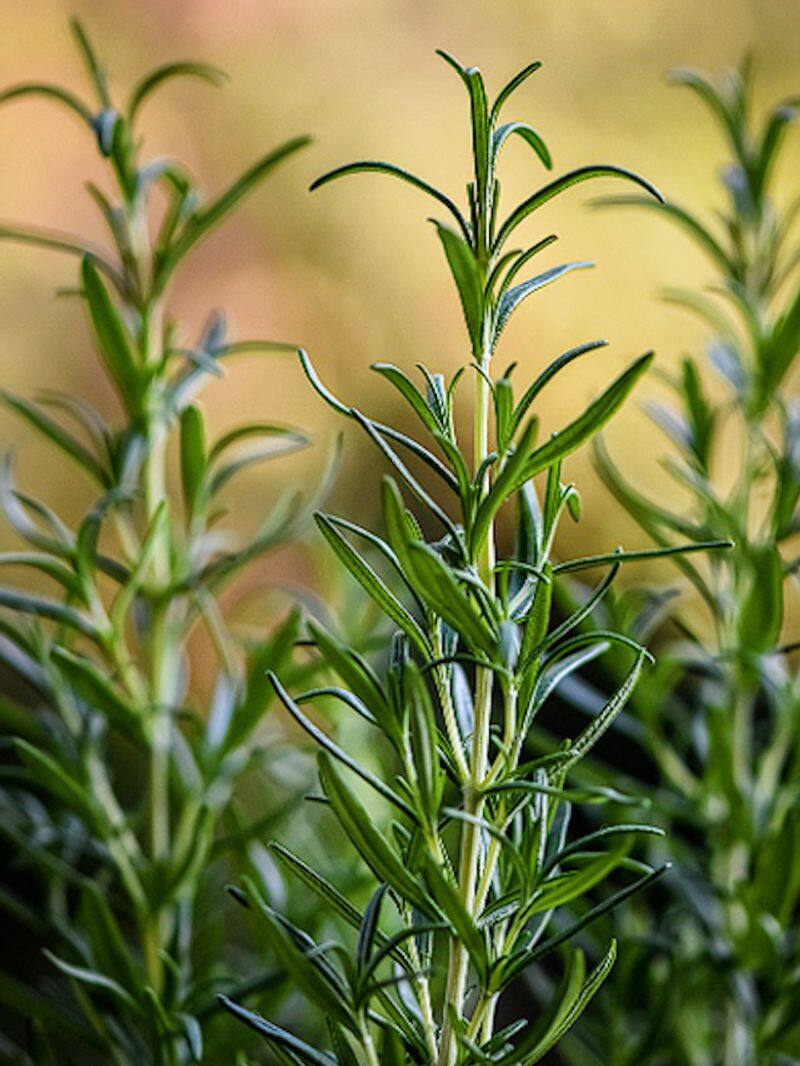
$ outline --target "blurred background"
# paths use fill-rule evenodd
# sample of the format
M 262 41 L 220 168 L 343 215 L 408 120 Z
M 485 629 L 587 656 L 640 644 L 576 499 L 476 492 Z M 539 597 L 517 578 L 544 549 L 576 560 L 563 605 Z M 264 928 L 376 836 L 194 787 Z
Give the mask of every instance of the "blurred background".
M 308 183 L 326 168 L 357 158 L 384 158 L 404 165 L 461 198 L 466 177 L 467 129 L 463 88 L 433 52 L 437 45 L 482 68 L 495 90 L 532 58 L 545 65 L 515 99 L 516 115 L 536 125 L 552 149 L 556 172 L 589 162 L 613 162 L 640 170 L 680 204 L 712 205 L 719 195 L 712 164 L 721 149 L 710 123 L 689 93 L 667 86 L 664 73 L 676 63 L 715 70 L 755 50 L 760 99 L 771 100 L 800 89 L 800 5 L 799 0 L 630 0 L 545 3 L 540 0 L 225 0 L 40 0 L 0 5 L 0 86 L 33 78 L 83 87 L 67 23 L 70 12 L 84 19 L 119 91 L 159 61 L 193 57 L 218 64 L 232 76 L 223 90 L 179 81 L 149 103 L 143 122 L 150 152 L 183 157 L 210 193 L 222 187 L 266 149 L 293 134 L 310 132 L 316 144 L 288 164 L 193 256 L 174 293 L 173 308 L 193 339 L 211 307 L 228 308 L 236 336 L 280 339 L 305 345 L 331 389 L 382 418 L 403 420 L 392 391 L 367 366 L 380 358 L 410 369 L 418 359 L 448 374 L 468 357 L 459 310 L 433 230 L 425 221 L 431 204 L 406 186 L 370 174 L 309 194 Z M 693 247 L 662 220 L 631 211 L 587 210 L 588 197 L 626 190 L 598 183 L 580 187 L 536 215 L 536 225 L 561 234 L 542 267 L 587 257 L 598 264 L 537 295 L 509 328 L 499 362 L 519 361 L 519 380 L 528 380 L 561 350 L 599 336 L 613 345 L 570 370 L 546 393 L 545 430 L 555 428 L 639 352 L 652 346 L 663 371 L 702 341 L 702 325 L 657 300 L 660 287 L 701 283 L 708 269 Z M 0 316 L 4 387 L 28 395 L 45 386 L 73 390 L 106 407 L 114 403 L 94 369 L 82 309 L 55 291 L 75 285 L 78 263 L 66 257 L 5 243 L 0 246 Z M 33 99 L 0 111 L 0 218 L 102 237 L 100 224 L 82 182 L 100 172 L 94 144 L 75 119 Z M 278 465 L 275 476 L 307 484 L 320 476 L 340 424 L 312 393 L 292 356 L 253 356 L 204 397 L 215 427 L 251 418 L 279 417 L 312 430 L 317 447 Z M 19 477 L 70 518 L 86 504 L 69 467 L 50 464 L 46 446 L 2 411 L 0 441 L 18 451 Z M 596 480 L 586 453 L 572 460 L 568 472 L 584 491 L 584 517 L 561 550 L 603 549 L 642 541 Z M 631 477 L 675 494 L 657 463 L 666 446 L 638 407 L 663 387 L 653 375 L 608 432 L 612 449 L 624 453 Z M 380 465 L 358 433 L 347 429 L 344 466 L 333 503 L 361 522 L 373 521 Z M 229 498 L 244 524 L 257 521 L 276 485 L 261 466 Z M 521 144 L 508 150 L 502 180 L 511 198 L 545 180 L 531 152 Z M 317 584 L 321 563 L 295 551 L 268 564 L 279 581 Z M 777 186 L 789 186 L 800 162 L 800 138 L 793 138 Z

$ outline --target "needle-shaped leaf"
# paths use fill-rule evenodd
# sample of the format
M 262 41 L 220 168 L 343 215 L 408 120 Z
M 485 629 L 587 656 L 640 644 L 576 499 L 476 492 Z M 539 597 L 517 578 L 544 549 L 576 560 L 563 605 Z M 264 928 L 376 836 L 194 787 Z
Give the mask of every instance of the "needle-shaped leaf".
M 100 990 L 111 998 L 122 1004 L 136 1016 L 140 1014 L 141 1008 L 127 990 L 116 981 L 105 975 L 89 968 L 72 964 L 56 956 L 47 949 L 43 949 L 43 953 L 50 962 L 62 973 L 81 984 Z
M 94 264 L 88 257 L 84 257 L 82 264 L 82 284 L 95 334 L 103 361 L 126 409 L 131 413 L 137 413 L 143 385 L 143 376 L 131 343 L 131 337 L 105 287 Z
M 544 387 L 562 369 L 575 359 L 607 345 L 607 341 L 600 339 L 579 345 L 565 352 L 552 362 L 542 371 L 525 391 L 515 407 L 511 421 L 510 429 L 511 435 L 515 434 L 522 420 L 530 407 Z
M 374 821 L 341 777 L 330 756 L 323 752 L 319 754 L 320 782 L 344 831 L 380 882 L 387 883 L 412 905 L 427 914 L 437 916 L 423 889 L 384 835 L 375 826 Z
M 421 542 L 409 544 L 410 578 L 419 598 L 424 602 L 451 627 L 461 635 L 471 650 L 491 656 L 497 653 L 497 638 L 478 605 L 470 599 L 451 570 L 430 546 Z
M 305 374 L 315 391 L 337 413 L 357 421 L 365 428 L 406 480 L 410 474 L 391 448 L 379 438 L 384 437 L 403 446 L 437 473 L 451 489 L 458 490 L 458 484 L 455 477 L 439 459 L 414 439 L 385 424 L 368 418 L 355 408 L 347 406 L 328 390 L 319 377 L 307 354 L 303 349 L 299 349 L 299 357 Z
M 574 559 L 555 564 L 553 568 L 555 573 L 573 572 L 611 563 L 619 562 L 648 560 L 680 555 L 729 549 L 735 546 L 732 540 L 715 540 L 713 541 L 700 541 L 686 544 L 638 550 L 622 550 Z
M 382 904 L 387 889 L 387 885 L 380 885 L 373 894 L 365 910 L 359 931 L 356 953 L 357 963 L 359 970 L 364 970 L 369 963 L 372 953 L 378 929 Z
M 296 1036 L 266 1020 L 258 1014 L 236 1003 L 221 993 L 218 998 L 226 1010 L 260 1035 L 273 1047 L 289 1053 L 292 1057 L 289 1062 L 298 1060 L 311 1066 L 337 1066 L 337 1059 L 329 1053 L 317 1050 Z
M 402 370 L 388 363 L 374 363 L 371 368 L 392 383 L 406 400 L 430 432 L 441 432 L 447 428 L 442 422 L 437 411 L 431 407 L 419 390 Z
M 50 417 L 35 404 L 27 400 L 4 391 L 0 391 L 0 400 L 14 411 L 77 463 L 103 488 L 108 488 L 110 480 L 108 473 L 98 460 L 84 445 Z
M 643 187 L 658 200 L 663 202 L 664 198 L 657 188 L 646 179 L 631 171 L 617 166 L 600 164 L 582 167 L 563 175 L 534 193 L 515 208 L 502 224 L 495 240 L 495 251 L 499 250 L 513 231 L 534 211 L 567 189 L 584 181 L 600 177 L 614 177 L 630 181 Z
M 507 290 L 500 299 L 497 307 L 493 331 L 493 344 L 495 346 L 508 320 L 517 307 L 529 296 L 535 292 L 573 271 L 592 267 L 594 264 L 588 261 L 581 261 L 561 265 L 550 269 Z
M 633 362 L 617 379 L 570 424 L 533 452 L 522 472 L 520 484 L 573 452 L 601 429 L 604 424 L 616 413 L 640 377 L 652 362 L 653 353 L 647 353 Z
M 86 636 L 93 638 L 97 636 L 96 628 L 84 614 L 74 608 L 54 600 L 30 594 L 6 587 L 0 587 L 0 606 L 34 617 L 49 619 L 64 625 Z
M 18 98 L 26 96 L 41 96 L 52 99 L 65 106 L 79 117 L 92 128 L 94 117 L 90 108 L 86 105 L 75 95 L 59 86 L 47 83 L 26 82 L 11 86 L 0 93 L 0 104 Z
M 509 98 L 528 78 L 539 70 L 542 65 L 541 61 L 533 61 L 517 73 L 503 88 L 499 93 L 492 107 L 491 114 L 491 125 L 494 125 L 500 111 L 505 103 Z
M 489 180 L 490 162 L 490 129 L 487 98 L 483 79 L 477 67 L 465 67 L 444 50 L 437 48 L 437 53 L 450 67 L 456 71 L 466 87 L 470 97 L 472 135 L 477 194 L 480 202 L 484 201 Z
M 81 238 L 67 233 L 31 226 L 14 225 L 4 223 L 0 225 L 0 238 L 62 252 L 81 257 L 87 256 L 115 285 L 120 292 L 124 287 L 124 283 L 118 271 L 100 249 L 95 248 Z
M 90 78 L 97 93 L 100 105 L 104 108 L 111 108 L 111 103 L 108 92 L 106 72 L 99 60 L 86 31 L 78 17 L 71 17 L 70 26 L 80 54 Z
M 452 230 L 437 222 L 437 232 L 442 243 L 450 270 L 458 291 L 470 341 L 473 355 L 480 360 L 483 344 L 484 294 L 475 255 L 469 243 Z
M 524 1062 L 525 1066 L 531 1066 L 542 1059 L 547 1052 L 559 1041 L 576 1022 L 607 977 L 614 965 L 617 954 L 617 942 L 612 940 L 603 958 L 594 970 L 583 980 L 582 952 L 575 952 L 581 961 L 570 969 L 570 977 L 556 1011 L 543 1033 L 539 1027 L 519 1044 L 516 1050 L 520 1062 Z
M 218 224 L 281 163 L 309 144 L 311 139 L 305 135 L 290 140 L 265 155 L 248 169 L 245 173 L 220 194 L 206 203 L 193 214 L 165 257 L 164 274 L 168 275 L 180 259 Z M 161 278 L 162 285 L 166 277 Z
M 221 86 L 227 78 L 225 72 L 209 64 L 190 61 L 179 61 L 165 64 L 155 69 L 139 82 L 131 93 L 127 107 L 127 119 L 130 124 L 134 123 L 142 106 L 151 94 L 166 82 L 174 78 L 187 77 L 202 80 L 212 85 Z
M 566 766 L 574 765 L 586 755 L 608 729 L 629 700 L 638 680 L 648 653 L 642 648 L 637 654 L 634 664 L 622 683 L 600 712 L 579 735 L 570 747 Z
M 392 621 L 402 629 L 423 655 L 431 653 L 430 643 L 417 622 L 365 558 L 359 555 L 339 532 L 328 516 L 317 512 L 315 519 L 321 532 L 342 562 L 368 594 Z
M 465 239 L 470 240 L 470 231 L 461 213 L 455 203 L 447 196 L 424 180 L 396 165 L 381 161 L 360 161 L 338 167 L 322 175 L 311 184 L 310 190 L 313 191 L 343 176 L 360 173 L 381 173 L 396 177 L 431 196 L 446 207 L 456 220 Z
M 715 264 L 727 273 L 734 272 L 736 268 L 731 259 L 720 243 L 706 227 L 688 210 L 672 202 L 660 202 L 644 196 L 620 196 L 618 197 L 604 197 L 596 202 L 596 206 L 602 207 L 632 206 L 653 210 L 671 219 L 688 232 L 710 257 Z
M 503 125 L 493 132 L 491 146 L 493 164 L 496 164 L 497 159 L 504 144 L 512 135 L 516 135 L 531 147 L 547 169 L 552 169 L 552 161 L 550 153 L 544 141 L 534 128 L 525 122 L 515 121 Z
M 376 791 L 408 817 L 413 819 L 413 812 L 409 805 L 394 792 L 379 778 L 356 761 L 309 720 L 291 698 L 274 673 L 270 671 L 268 677 L 278 697 L 297 723 L 312 737 L 321 748 L 360 777 Z

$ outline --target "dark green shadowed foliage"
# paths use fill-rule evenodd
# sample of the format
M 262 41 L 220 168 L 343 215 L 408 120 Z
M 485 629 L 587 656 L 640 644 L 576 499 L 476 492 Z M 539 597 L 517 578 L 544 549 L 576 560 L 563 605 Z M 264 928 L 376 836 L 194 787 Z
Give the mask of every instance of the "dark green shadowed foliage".
M 502 149 L 516 133 L 547 169 L 551 158 L 539 134 L 525 123 L 501 123 L 501 108 L 539 63 L 524 69 L 490 105 L 481 73 L 441 54 L 468 91 L 474 171 L 464 208 L 423 179 L 389 163 L 367 161 L 346 165 L 316 180 L 314 189 L 347 175 L 376 172 L 404 181 L 425 194 L 438 213 L 433 223 L 462 307 L 470 360 L 450 381 L 422 366 L 416 381 L 394 366 L 380 363 L 373 368 L 400 392 L 420 421 L 420 438 L 404 435 L 328 393 L 307 354 L 301 360 L 312 386 L 336 412 L 359 423 L 393 472 L 382 483 L 383 530 L 379 535 L 332 514 L 317 514 L 319 529 L 344 566 L 389 619 L 394 631 L 377 663 L 367 660 L 328 629 L 311 623 L 307 634 L 333 679 L 330 688 L 297 694 L 279 669 L 271 682 L 290 715 L 319 745 L 320 816 L 338 828 L 372 873 L 376 891 L 363 911 L 315 870 L 316 862 L 276 845 L 278 860 L 319 896 L 321 906 L 353 926 L 350 939 L 319 943 L 277 910 L 249 880 L 234 893 L 261 923 L 301 995 L 328 1015 L 331 1036 L 323 1047 L 301 1029 L 283 1029 L 229 996 L 224 1005 L 261 1036 L 282 1062 L 351 1066 L 358 1063 L 496 1064 L 526 1066 L 540 1061 L 571 1027 L 609 974 L 618 949 L 610 938 L 589 965 L 572 937 L 665 872 L 632 856 L 638 839 L 662 831 L 644 822 L 612 824 L 586 838 L 569 831 L 572 807 L 622 799 L 610 775 L 595 786 L 574 788 L 570 775 L 625 706 L 650 656 L 640 643 L 614 630 L 581 627 L 630 555 L 621 550 L 588 559 L 557 563 L 553 545 L 561 518 L 581 515 L 577 490 L 563 478 L 562 465 L 616 413 L 651 360 L 649 353 L 636 360 L 585 409 L 546 439 L 538 433 L 537 399 L 552 377 L 580 357 L 597 354 L 604 341 L 585 343 L 557 358 L 530 386 L 517 388 L 513 367 L 498 374 L 492 360 L 505 324 L 533 292 L 586 264 L 534 267 L 555 237 L 522 242 L 523 223 L 550 199 L 578 183 L 601 176 L 632 183 L 661 199 L 649 182 L 616 166 L 588 166 L 550 181 L 515 206 L 501 207 L 497 165 Z M 526 755 L 526 738 L 541 708 L 563 680 L 613 648 L 624 649 L 626 676 L 590 724 L 576 736 L 559 738 L 537 759 Z M 309 717 L 308 705 L 325 694 L 370 723 L 377 749 L 387 753 L 382 774 L 355 759 Z M 531 1019 L 501 1020 L 503 993 L 522 976 L 559 957 L 564 982 Z M 593 600 L 556 626 L 550 615 L 560 570 L 600 565 L 609 569 Z M 471 443 L 459 442 L 454 415 L 458 387 L 475 389 Z M 497 555 L 495 529 L 503 508 L 516 510 L 517 544 L 508 558 Z M 424 482 L 413 471 L 427 466 Z
M 178 75 L 218 83 L 221 74 L 205 64 L 174 63 L 152 72 L 135 87 L 126 103 L 117 103 L 81 26 L 72 25 L 90 79 L 91 103 L 50 84 L 20 84 L 0 94 L 0 103 L 43 95 L 77 115 L 108 165 L 109 187 L 87 186 L 108 227 L 108 251 L 75 237 L 11 224 L 0 227 L 0 237 L 75 255 L 79 265 L 78 287 L 100 368 L 115 388 L 121 412 L 109 419 L 80 397 L 46 391 L 36 402 L 3 393 L 3 402 L 49 442 L 55 462 L 63 458 L 95 488 L 95 502 L 74 527 L 14 483 L 10 456 L 2 465 L 0 504 L 23 547 L 0 556 L 0 566 L 20 574 L 18 584 L 0 586 L 0 655 L 17 691 L 30 694 L 30 708 L 3 697 L 0 714 L 6 749 L 0 793 L 0 833 L 13 859 L 3 871 L 4 936 L 47 946 L 46 958 L 10 957 L 0 976 L 0 1008 L 8 1022 L 0 1042 L 2 1060 L 23 1064 L 83 1062 L 169 1066 L 196 1061 L 229 1062 L 253 1041 L 218 1008 L 216 992 L 235 989 L 252 1003 L 281 976 L 273 961 L 243 988 L 230 978 L 222 902 L 224 880 L 244 870 L 261 873 L 249 849 L 287 801 L 287 787 L 272 780 L 273 803 L 255 829 L 244 819 L 236 799 L 237 786 L 251 766 L 253 734 L 275 698 L 264 672 L 271 667 L 296 680 L 305 670 L 289 665 L 299 622 L 296 610 L 268 619 L 257 639 L 240 639 L 221 609 L 219 594 L 247 565 L 293 534 L 316 504 L 290 494 L 278 501 L 250 535 L 224 520 L 225 493 L 240 470 L 307 445 L 303 434 L 276 423 L 241 426 L 215 441 L 207 439 L 204 415 L 193 399 L 238 354 L 292 352 L 290 345 L 229 337 L 223 313 L 214 311 L 198 339 L 188 343 L 168 310 L 169 283 L 189 252 L 279 165 L 308 142 L 299 137 L 268 153 L 226 189 L 205 199 L 180 162 L 143 156 L 139 119 L 147 99 Z M 188 641 L 205 626 L 216 661 L 216 686 L 207 708 L 191 687 Z M 181 492 L 171 491 L 167 447 L 175 437 Z M 46 595 L 26 591 L 25 569 L 53 585 Z

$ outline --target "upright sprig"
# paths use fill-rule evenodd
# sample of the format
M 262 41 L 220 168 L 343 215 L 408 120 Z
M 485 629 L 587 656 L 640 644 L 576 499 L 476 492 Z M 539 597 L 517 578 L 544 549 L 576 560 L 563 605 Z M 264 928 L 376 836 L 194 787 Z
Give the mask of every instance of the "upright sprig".
M 458 444 L 454 398 L 465 367 L 449 381 L 421 366 L 422 388 L 393 364 L 374 365 L 410 405 L 430 440 L 424 444 L 340 401 L 325 388 L 305 353 L 302 363 L 314 388 L 335 411 L 357 421 L 396 472 L 382 486 L 384 537 L 330 514 L 317 514 L 318 526 L 335 553 L 395 627 L 382 673 L 317 623 L 308 623 L 309 636 L 323 661 L 343 684 L 292 695 L 275 675 L 272 684 L 291 715 L 320 745 L 320 779 L 324 802 L 379 883 L 364 913 L 296 855 L 275 844 L 277 858 L 359 933 L 354 952 L 330 942 L 318 944 L 284 918 L 249 883 L 237 895 L 262 921 L 301 992 L 323 1009 L 330 1019 L 331 1050 L 322 1050 L 227 999 L 226 1005 L 287 1058 L 318 1065 L 389 1062 L 530 1064 L 538 1061 L 574 1022 L 614 964 L 614 942 L 588 976 L 580 949 L 569 952 L 563 987 L 530 1026 L 523 1019 L 498 1031 L 497 1000 L 518 975 L 568 941 L 574 933 L 665 872 L 629 858 L 635 836 L 660 831 L 644 824 L 610 825 L 589 837 L 567 843 L 571 804 L 619 797 L 611 788 L 569 789 L 567 772 L 589 751 L 626 703 L 649 653 L 619 632 L 575 632 L 598 604 L 627 555 L 621 551 L 561 564 L 552 559 L 557 526 L 566 509 L 577 519 L 581 508 L 575 487 L 561 482 L 561 463 L 613 416 L 651 360 L 648 353 L 633 363 L 569 424 L 537 443 L 538 417 L 530 411 L 548 382 L 571 362 L 604 346 L 599 340 L 573 347 L 545 368 L 517 399 L 510 369 L 493 378 L 492 357 L 508 319 L 533 292 L 586 264 L 569 262 L 520 281 L 525 267 L 557 238 L 552 234 L 526 248 L 507 250 L 509 240 L 532 213 L 572 185 L 599 176 L 624 178 L 659 196 L 647 181 L 618 167 L 602 165 L 577 169 L 539 188 L 501 218 L 497 158 L 514 133 L 549 167 L 551 157 L 540 135 L 526 122 L 498 123 L 506 101 L 540 64 L 526 66 L 489 105 L 481 73 L 442 54 L 469 91 L 474 171 L 465 210 L 426 181 L 390 163 L 367 161 L 342 166 L 314 182 L 313 189 L 359 171 L 390 174 L 421 190 L 448 211 L 448 223 L 433 221 L 463 308 L 476 387 L 471 457 Z M 627 648 L 633 662 L 620 688 L 586 730 L 535 761 L 525 761 L 525 739 L 537 713 L 562 679 L 615 644 Z M 393 770 L 383 778 L 353 758 L 311 720 L 301 707 L 326 695 L 369 721 L 389 749 Z M 557 626 L 550 621 L 552 590 L 561 569 L 610 568 L 587 603 Z M 518 533 L 513 556 L 497 558 L 495 531 L 501 508 L 516 500 Z M 405 502 L 397 478 L 436 529 L 431 538 Z M 555 909 L 581 900 L 580 917 L 548 927 Z M 616 871 L 627 871 L 612 891 L 592 899 L 592 890 Z M 425 488 L 403 455 L 428 468 L 436 489 Z M 372 804 L 367 810 L 353 786 L 360 780 Z M 379 814 L 391 819 L 385 829 L 375 824 Z
M 621 503 L 659 546 L 681 539 L 730 538 L 736 545 L 706 569 L 680 559 L 681 570 L 710 612 L 705 634 L 680 605 L 669 612 L 681 636 L 660 654 L 661 678 L 640 704 L 648 725 L 640 737 L 662 777 L 657 796 L 683 870 L 674 880 L 675 900 L 655 924 L 667 934 L 638 948 L 636 963 L 614 983 L 606 1002 L 609 1009 L 576 1052 L 576 1062 L 608 1062 L 609 1034 L 619 1063 L 773 1064 L 800 1057 L 800 1032 L 797 1025 L 798 921 L 800 914 L 800 820 L 797 806 L 800 694 L 795 635 L 785 632 L 787 589 L 800 570 L 797 545 L 800 522 L 800 407 L 792 389 L 800 348 L 800 248 L 795 229 L 800 197 L 783 207 L 772 191 L 785 133 L 797 115 L 800 96 L 782 102 L 762 116 L 754 113 L 752 68 L 749 61 L 714 82 L 692 71 L 678 71 L 673 78 L 698 96 L 722 132 L 730 156 L 721 174 L 727 206 L 708 221 L 674 203 L 657 207 L 689 234 L 714 267 L 714 282 L 703 290 L 669 290 L 667 298 L 699 316 L 710 333 L 703 356 L 686 356 L 672 383 L 677 405 L 651 404 L 652 419 L 668 435 L 673 449 L 663 466 L 684 492 L 687 505 L 673 511 L 631 486 L 603 448 L 597 453 L 600 471 Z
M 248 760 L 250 740 L 271 698 L 262 671 L 286 662 L 297 631 L 296 612 L 252 644 L 235 639 L 218 600 L 221 589 L 249 563 L 289 536 L 303 518 L 304 505 L 294 494 L 283 498 L 249 539 L 221 526 L 221 495 L 236 475 L 253 464 L 304 447 L 308 440 L 293 428 L 268 422 L 238 426 L 211 443 L 193 395 L 239 353 L 294 351 L 291 345 L 229 338 L 223 313 L 213 311 L 197 342 L 187 345 L 167 307 L 168 285 L 187 255 L 279 165 L 308 142 L 299 137 L 268 153 L 218 195 L 203 199 L 186 169 L 176 160 L 144 158 L 139 123 L 145 104 L 171 79 L 188 76 L 216 84 L 223 77 L 213 66 L 172 62 L 149 73 L 119 105 L 81 25 L 72 27 L 96 99 L 91 104 L 54 84 L 24 83 L 0 93 L 0 103 L 32 96 L 50 98 L 80 117 L 108 164 L 113 192 L 87 186 L 107 225 L 111 251 L 92 248 L 79 237 L 14 225 L 0 225 L 0 236 L 76 255 L 81 261 L 78 295 L 85 306 L 100 367 L 115 389 L 123 415 L 111 423 L 83 398 L 47 391 L 37 403 L 5 393 L 2 400 L 82 472 L 98 493 L 94 504 L 73 529 L 45 504 L 14 487 L 10 457 L 3 466 L 0 497 L 7 519 L 28 548 L 0 556 L 0 566 L 29 567 L 54 583 L 58 595 L 38 596 L 16 587 L 0 587 L 2 655 L 35 693 L 35 710 L 29 712 L 7 700 L 0 709 L 5 730 L 17 735 L 18 774 L 2 789 L 2 830 L 20 862 L 39 877 L 47 905 L 44 917 L 9 890 L 1 897 L 15 918 L 27 920 L 51 949 L 49 960 L 65 981 L 63 1001 L 17 989 L 10 975 L 0 982 L 0 1000 L 37 1020 L 42 1038 L 14 1061 L 47 1062 L 67 1032 L 85 1049 L 98 1048 L 103 1062 L 173 1064 L 203 1057 L 203 1022 L 215 1011 L 214 984 L 225 969 L 196 950 L 195 912 L 209 866 L 231 846 L 217 830 Z M 205 711 L 189 687 L 188 641 L 199 624 L 207 627 L 219 666 L 211 708 Z M 181 499 L 169 488 L 167 448 L 171 435 L 179 436 Z M 246 825 L 230 837 L 247 841 Z

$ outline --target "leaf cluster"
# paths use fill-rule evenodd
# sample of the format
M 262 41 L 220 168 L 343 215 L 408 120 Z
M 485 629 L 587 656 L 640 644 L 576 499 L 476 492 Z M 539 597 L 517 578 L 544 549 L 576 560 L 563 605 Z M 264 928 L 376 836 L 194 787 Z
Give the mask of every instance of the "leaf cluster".
M 795 635 L 787 629 L 790 599 L 798 571 L 797 536 L 800 531 L 800 413 L 791 387 L 800 349 L 797 200 L 782 207 L 772 189 L 787 130 L 795 117 L 796 98 L 770 108 L 763 118 L 754 113 L 752 63 L 713 81 L 685 70 L 674 77 L 698 96 L 723 133 L 731 159 L 721 171 L 728 209 L 709 222 L 669 204 L 658 209 L 708 254 L 716 274 L 707 291 L 669 292 L 669 298 L 699 315 L 711 334 L 701 356 L 686 356 L 670 385 L 675 399 L 669 406 L 652 405 L 649 412 L 671 442 L 663 466 L 683 491 L 687 504 L 678 514 L 631 485 L 603 447 L 597 450 L 598 469 L 621 504 L 659 547 L 685 540 L 730 539 L 735 545 L 702 568 L 682 554 L 677 560 L 683 576 L 707 609 L 708 623 L 704 631 L 677 599 L 656 608 L 674 626 L 649 687 L 634 700 L 647 728 L 632 735 L 658 769 L 657 808 L 668 821 L 681 873 L 661 917 L 647 914 L 657 933 L 643 939 L 629 967 L 611 985 L 607 1013 L 576 1048 L 575 1062 L 606 1061 L 608 1032 L 626 1033 L 613 1047 L 620 1062 L 716 1063 L 725 1047 L 726 1061 L 784 1063 L 800 1055 L 796 1015 L 800 889 L 797 802 L 798 701 L 800 697 Z M 613 676 L 626 668 L 620 658 Z
M 219 83 L 221 74 L 205 64 L 172 63 L 148 73 L 119 104 L 81 25 L 72 29 L 91 84 L 92 102 L 48 83 L 19 84 L 0 94 L 0 103 L 40 95 L 78 115 L 109 167 L 112 192 L 87 186 L 107 226 L 109 248 L 95 250 L 78 237 L 14 225 L 0 227 L 0 237 L 73 254 L 81 262 L 77 295 L 85 309 L 100 369 L 116 389 L 121 414 L 110 419 L 81 397 L 47 391 L 36 402 L 4 392 L 2 400 L 93 486 L 95 501 L 75 525 L 66 522 L 43 501 L 16 487 L 9 456 L 0 475 L 0 506 L 24 548 L 0 555 L 0 567 L 35 573 L 53 587 L 50 594 L 35 595 L 23 585 L 0 586 L 0 658 L 16 678 L 15 689 L 31 693 L 30 708 L 9 697 L 0 702 L 0 722 L 15 751 L 0 790 L 2 832 L 23 875 L 38 884 L 43 906 L 30 905 L 10 882 L 0 895 L 2 908 L 48 946 L 47 979 L 60 978 L 58 996 L 20 987 L 11 973 L 0 976 L 0 1002 L 13 1013 L 37 1016 L 28 1047 L 13 1050 L 18 1062 L 66 1061 L 69 1045 L 104 1062 L 170 1064 L 202 1060 L 204 1024 L 217 1012 L 215 992 L 232 981 L 213 953 L 198 952 L 202 894 L 222 877 L 232 852 L 240 870 L 256 831 L 239 814 L 234 791 L 252 761 L 252 739 L 273 699 L 263 674 L 268 668 L 304 672 L 289 665 L 300 621 L 295 610 L 253 639 L 237 636 L 219 601 L 220 591 L 248 565 L 298 530 L 313 503 L 292 493 L 278 500 L 255 531 L 247 536 L 225 519 L 224 494 L 240 470 L 307 445 L 298 430 L 268 422 L 239 426 L 211 442 L 195 395 L 240 353 L 293 351 L 292 345 L 230 337 L 223 313 L 214 310 L 196 343 L 186 344 L 167 304 L 168 284 L 189 253 L 307 139 L 297 138 L 270 152 L 218 194 L 204 199 L 182 163 L 145 158 L 140 126 L 145 103 L 177 76 Z M 204 627 L 214 650 L 216 676 L 210 711 L 191 685 L 189 642 Z M 177 438 L 181 492 L 173 492 L 167 446 Z
M 521 1019 L 505 1029 L 496 1023 L 497 1001 L 512 982 L 665 871 L 631 856 L 636 837 L 662 832 L 649 824 L 610 821 L 594 833 L 569 837 L 571 813 L 576 804 L 602 804 L 626 798 L 606 783 L 576 789 L 566 781 L 625 707 L 650 655 L 637 640 L 590 624 L 623 563 L 650 553 L 616 551 L 558 563 L 553 546 L 562 517 L 580 518 L 578 491 L 563 480 L 562 465 L 616 413 L 651 360 L 649 353 L 634 362 L 568 423 L 542 441 L 536 407 L 547 384 L 576 360 L 602 348 L 603 340 L 580 345 L 553 360 L 529 386 L 516 390 L 513 365 L 496 377 L 491 360 L 506 322 L 528 296 L 583 264 L 563 264 L 521 281 L 526 266 L 555 240 L 551 235 L 514 251 L 505 247 L 523 222 L 566 188 L 590 178 L 612 175 L 654 190 L 645 180 L 614 166 L 586 166 L 547 183 L 501 217 L 497 156 L 514 133 L 549 167 L 550 154 L 539 134 L 526 123 L 500 124 L 500 112 L 512 94 L 540 65 L 527 66 L 489 104 L 482 74 L 444 55 L 468 92 L 474 170 L 464 211 L 446 193 L 393 164 L 369 160 L 345 165 L 315 181 L 313 189 L 353 173 L 378 172 L 403 180 L 433 199 L 450 217 L 434 223 L 463 311 L 471 359 L 450 381 L 421 365 L 418 380 L 385 362 L 372 368 L 396 389 L 416 417 L 420 434 L 409 435 L 375 420 L 328 391 L 306 353 L 300 356 L 311 385 L 336 412 L 358 423 L 393 471 L 381 488 L 383 530 L 379 534 L 333 514 L 317 513 L 318 528 L 345 568 L 392 624 L 383 662 L 375 664 L 317 621 L 307 625 L 308 638 L 332 678 L 331 686 L 290 695 L 290 686 L 274 675 L 271 683 L 290 715 L 319 745 L 320 801 L 378 883 L 363 912 L 301 857 L 277 846 L 276 857 L 333 912 L 353 927 L 353 940 L 318 941 L 282 916 L 247 882 L 235 895 L 257 915 L 300 992 L 330 1018 L 330 1040 L 324 1048 L 226 998 L 225 1006 L 264 1038 L 282 1062 L 351 1066 L 354 1062 L 533 1065 L 570 1029 L 608 974 L 617 952 L 613 939 L 589 973 L 581 949 L 567 950 L 563 982 L 533 1025 Z M 539 758 L 528 758 L 527 739 L 544 704 L 563 682 L 614 647 L 627 656 L 626 676 L 585 729 L 573 738 L 559 738 Z M 340 746 L 303 708 L 331 698 L 371 725 L 378 750 L 388 751 L 384 772 L 377 773 Z M 563 572 L 599 567 L 607 571 L 586 601 L 558 622 L 551 608 Z M 464 376 L 474 375 L 473 451 L 460 442 L 454 410 Z M 514 508 L 517 533 L 513 551 L 498 556 L 494 529 L 503 508 Z

